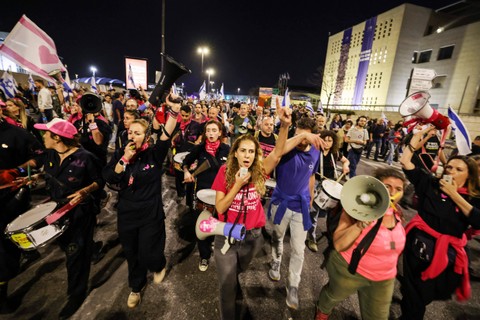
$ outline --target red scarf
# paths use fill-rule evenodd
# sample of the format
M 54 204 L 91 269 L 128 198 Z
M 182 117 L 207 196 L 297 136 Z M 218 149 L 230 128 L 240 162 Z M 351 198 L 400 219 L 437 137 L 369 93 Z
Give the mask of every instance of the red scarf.
M 206 141 L 205 148 L 208 153 L 215 157 L 217 151 L 220 145 L 220 140 L 214 141 L 216 142 L 211 142 L 207 139 Z
M 180 128 L 182 131 L 183 132 L 184 132 L 187 126 L 191 123 L 191 119 L 189 119 L 189 120 L 185 122 L 183 121 L 180 122 Z
M 456 296 L 459 301 L 464 301 L 469 299 L 471 295 L 471 290 L 468 267 L 468 259 L 464 248 L 467 242 L 465 234 L 460 239 L 453 236 L 440 233 L 433 229 L 417 214 L 406 226 L 405 230 L 407 234 L 414 228 L 421 230 L 437 239 L 434 250 L 433 258 L 430 264 L 421 274 L 421 279 L 424 281 L 435 278 L 444 271 L 448 264 L 448 257 L 447 252 L 449 244 L 455 249 L 457 254 L 454 266 L 454 272 L 458 274 L 462 275 L 462 281 L 460 285 L 456 290 Z

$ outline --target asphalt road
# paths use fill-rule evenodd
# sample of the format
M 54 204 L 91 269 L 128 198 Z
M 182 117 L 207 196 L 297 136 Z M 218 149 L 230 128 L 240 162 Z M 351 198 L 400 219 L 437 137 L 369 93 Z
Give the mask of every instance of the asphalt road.
M 90 293 L 82 306 L 71 319 L 168 319 L 175 320 L 218 319 L 218 288 L 216 278 L 215 262 L 212 257 L 209 268 L 205 273 L 198 270 L 199 256 L 192 231 L 194 220 L 188 213 L 184 204 L 177 204 L 173 178 L 165 175 L 163 196 L 167 218 L 167 242 L 166 253 L 168 261 L 167 276 L 160 285 L 153 285 L 151 274 L 140 306 L 130 310 L 125 303 L 130 291 L 127 284 L 127 266 L 116 235 L 115 192 L 107 206 L 100 215 L 95 240 L 103 242 L 105 257 L 92 267 L 90 277 Z M 314 253 L 306 249 L 302 279 L 299 290 L 300 306 L 299 310 L 290 310 L 285 303 L 285 280 L 290 252 L 289 235 L 285 241 L 285 252 L 281 270 L 282 279 L 278 282 L 270 281 L 267 274 L 269 268 L 270 248 L 268 236 L 272 226 L 267 225 L 266 239 L 263 249 L 240 279 L 243 294 L 242 315 L 244 319 L 314 319 L 315 303 L 322 287 L 329 280 L 326 271 L 320 268 L 323 258 L 322 252 L 326 245 L 325 237 L 318 240 L 319 252 Z M 0 316 L 0 319 L 56 319 L 66 299 L 66 272 L 64 255 L 53 242 L 39 250 L 41 257 L 28 265 L 22 273 L 10 282 L 9 293 L 14 312 Z M 465 303 L 458 303 L 452 300 L 444 302 L 435 302 L 428 306 L 425 319 L 435 320 L 446 319 L 480 319 L 480 281 L 473 279 L 472 283 L 472 299 Z M 332 314 L 331 319 L 360 319 L 357 296 L 351 296 L 338 306 Z M 474 275 L 480 275 L 480 243 L 473 239 L 469 244 L 473 261 Z M 367 174 L 379 166 L 387 166 L 383 163 L 362 159 L 357 174 Z M 399 302 L 401 297 L 397 281 L 390 317 L 395 320 L 400 314 Z M 319 219 L 318 237 L 325 228 L 325 220 Z M 413 212 L 406 210 L 407 218 L 411 218 Z M 34 201 L 39 201 L 43 198 L 39 194 Z M 398 162 L 395 167 L 399 169 Z

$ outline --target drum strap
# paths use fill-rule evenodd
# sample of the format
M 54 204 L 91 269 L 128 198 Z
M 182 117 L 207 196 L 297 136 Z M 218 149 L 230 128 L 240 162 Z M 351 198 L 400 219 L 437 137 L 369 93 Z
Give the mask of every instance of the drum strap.
M 240 218 L 242 210 L 243 208 L 244 214 L 243 224 L 245 225 L 246 221 L 247 210 L 247 206 L 245 206 L 244 201 L 245 197 L 245 193 L 248 193 L 249 188 L 248 187 L 249 184 L 246 185 L 246 190 L 244 190 L 245 186 L 242 187 L 240 191 L 242 192 L 241 204 L 240 205 L 239 211 L 236 218 L 234 223 L 231 228 L 229 232 L 228 239 L 229 244 L 232 245 L 235 243 L 235 239 L 232 237 L 232 233 Z M 226 221 L 228 221 L 228 217 L 226 217 Z
M 323 173 L 323 157 L 324 159 L 323 151 L 321 151 L 320 154 L 319 168 L 319 172 L 323 180 L 325 177 Z M 331 160 L 334 170 L 334 176 L 336 181 L 338 178 L 338 174 L 336 168 L 336 163 L 334 158 L 333 153 L 330 152 Z

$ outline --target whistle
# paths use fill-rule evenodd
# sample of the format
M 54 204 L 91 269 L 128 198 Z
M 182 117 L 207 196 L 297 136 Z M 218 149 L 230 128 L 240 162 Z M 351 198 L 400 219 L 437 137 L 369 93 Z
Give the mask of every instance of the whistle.
M 134 144 L 130 146 L 131 151 L 132 150 L 135 150 L 136 149 L 136 145 Z M 133 143 L 133 140 L 129 140 L 128 143 Z

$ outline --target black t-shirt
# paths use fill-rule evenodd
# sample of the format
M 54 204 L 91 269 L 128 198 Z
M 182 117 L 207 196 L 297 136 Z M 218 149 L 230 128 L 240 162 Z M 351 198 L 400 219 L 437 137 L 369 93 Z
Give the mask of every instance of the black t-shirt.
M 333 154 L 329 151 L 325 156 L 322 150 L 320 153 L 320 158 L 321 156 L 319 167 L 320 165 L 318 172 L 321 173 L 321 167 L 323 163 L 323 176 L 330 179 L 335 179 L 336 161 L 340 161 L 341 157 L 341 156 L 338 152 Z
M 87 150 L 91 152 L 100 159 L 103 165 L 105 165 L 107 160 L 107 150 L 112 131 L 111 127 L 104 121 L 95 117 L 95 123 L 97 124 L 98 130 L 103 134 L 103 141 L 101 145 L 97 145 L 93 139 L 92 133 L 88 127 L 88 123 L 84 128 L 83 120 L 78 120 L 74 122 L 74 125 L 77 129 L 81 136 L 80 141 L 81 145 Z
M 123 103 L 119 100 L 114 100 L 113 104 L 112 105 L 112 109 L 114 121 L 114 123 L 118 125 L 119 122 L 123 121 L 124 111 L 124 107 Z M 117 113 L 117 109 L 120 113 L 120 118 L 118 118 Z
M 260 146 L 263 152 L 263 157 L 265 158 L 271 153 L 274 148 L 276 143 L 276 139 L 273 133 L 268 137 L 263 136 L 261 132 L 260 131 L 257 138 L 260 144 Z

